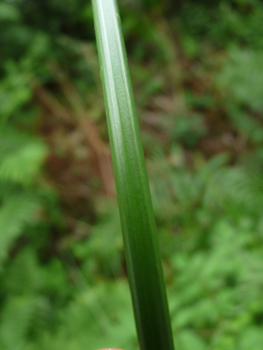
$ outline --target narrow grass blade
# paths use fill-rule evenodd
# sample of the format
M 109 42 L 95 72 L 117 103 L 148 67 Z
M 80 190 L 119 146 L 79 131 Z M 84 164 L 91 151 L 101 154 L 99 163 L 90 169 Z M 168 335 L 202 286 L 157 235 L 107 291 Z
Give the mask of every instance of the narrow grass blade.
M 138 336 L 141 350 L 174 350 L 173 342 L 164 281 L 158 244 L 148 180 L 136 111 L 121 28 L 120 18 L 116 1 L 112 0 L 92 0 L 95 24 L 95 28 L 101 71 L 101 76 L 103 87 L 112 156 L 121 221 L 122 225 L 124 244 L 136 323 Z

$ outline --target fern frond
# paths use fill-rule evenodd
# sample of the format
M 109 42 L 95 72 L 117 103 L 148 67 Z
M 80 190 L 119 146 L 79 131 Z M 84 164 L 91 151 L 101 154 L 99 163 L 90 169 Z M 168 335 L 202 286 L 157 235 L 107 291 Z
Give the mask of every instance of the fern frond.
M 36 197 L 26 194 L 22 194 L 15 197 L 10 198 L 4 202 L 0 209 L 0 265 L 8 254 L 8 250 L 15 239 L 22 233 L 25 228 L 27 224 L 31 224 L 37 211 L 41 207 L 39 201 Z
M 36 320 L 43 318 L 43 305 L 45 305 L 45 300 L 42 296 L 27 295 L 25 296 L 18 296 L 9 300 L 2 311 L 2 317 L 0 331 L 0 342 L 5 350 L 23 350 L 28 349 L 27 345 L 30 338 L 30 332 L 34 327 Z
M 47 153 L 47 147 L 41 142 L 17 131 L 3 126 L 0 130 L 0 181 L 11 181 L 23 184 L 27 184 L 32 182 L 44 160 Z

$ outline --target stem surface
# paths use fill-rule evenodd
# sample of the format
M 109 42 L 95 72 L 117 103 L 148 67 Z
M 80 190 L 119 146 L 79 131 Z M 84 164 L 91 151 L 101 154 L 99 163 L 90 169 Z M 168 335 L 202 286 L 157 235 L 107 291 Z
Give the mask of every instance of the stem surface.
M 141 350 L 174 350 L 172 334 L 162 267 L 157 238 L 156 228 L 153 211 L 138 121 L 129 72 L 124 42 L 121 29 L 121 24 L 116 0 L 92 0 L 96 34 L 107 119 L 117 193 L 130 286 L 138 336 Z

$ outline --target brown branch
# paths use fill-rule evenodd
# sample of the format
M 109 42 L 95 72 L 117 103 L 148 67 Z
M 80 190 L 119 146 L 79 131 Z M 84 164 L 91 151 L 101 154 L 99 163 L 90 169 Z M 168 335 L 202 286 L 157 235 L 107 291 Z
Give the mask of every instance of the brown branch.
M 75 88 L 68 79 L 68 78 L 59 71 L 60 75 L 59 84 L 63 93 L 67 99 L 70 106 L 70 109 L 64 107 L 53 95 L 48 92 L 48 90 L 35 79 L 32 82 L 34 89 L 35 95 L 44 107 L 53 115 L 59 118 L 64 122 L 76 125 L 79 130 L 81 130 L 86 140 L 92 151 L 99 168 L 99 172 L 104 185 L 104 190 L 107 195 L 111 196 L 115 195 L 114 184 L 114 179 L 111 160 L 111 155 L 109 146 L 101 139 L 96 124 L 88 118 L 88 112 Z

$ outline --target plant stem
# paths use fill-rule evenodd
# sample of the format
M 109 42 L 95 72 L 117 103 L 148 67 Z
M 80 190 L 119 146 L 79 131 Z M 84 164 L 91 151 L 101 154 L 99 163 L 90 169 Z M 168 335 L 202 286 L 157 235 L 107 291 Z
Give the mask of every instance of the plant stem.
M 156 228 L 149 187 L 134 98 L 132 89 L 117 3 L 113 0 L 92 0 L 96 34 L 107 119 L 113 164 L 117 193 L 129 279 L 138 336 L 141 350 L 174 350 L 165 286 L 157 238 Z

